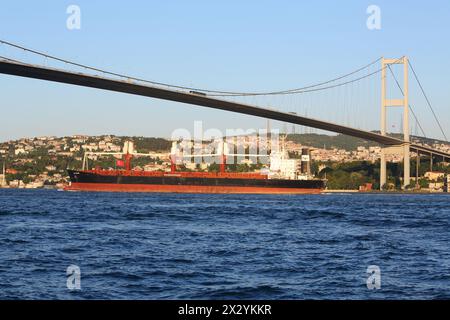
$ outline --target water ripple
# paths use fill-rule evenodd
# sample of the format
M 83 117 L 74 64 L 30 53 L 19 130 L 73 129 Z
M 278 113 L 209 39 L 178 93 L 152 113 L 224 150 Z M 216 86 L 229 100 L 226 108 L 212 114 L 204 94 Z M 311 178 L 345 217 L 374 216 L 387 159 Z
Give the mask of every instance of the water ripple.
M 43 190 L 0 190 L 0 298 L 7 299 L 284 299 L 448 299 L 450 295 L 450 231 L 449 195 L 301 195 L 297 196 L 142 194 L 68 193 Z M 379 265 L 382 276 L 382 289 L 370 292 L 366 286 L 368 265 Z M 68 291 L 66 269 L 72 264 L 80 266 L 82 291 Z

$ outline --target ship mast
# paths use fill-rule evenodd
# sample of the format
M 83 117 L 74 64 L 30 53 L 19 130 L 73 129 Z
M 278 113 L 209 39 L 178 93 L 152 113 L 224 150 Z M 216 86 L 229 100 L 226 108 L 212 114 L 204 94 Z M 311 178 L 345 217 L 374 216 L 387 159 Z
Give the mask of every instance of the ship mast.
M 125 143 L 123 149 L 124 158 L 125 164 L 125 169 L 126 171 L 130 171 L 131 169 L 131 161 L 133 157 L 134 149 L 134 145 L 132 141 L 125 141 Z

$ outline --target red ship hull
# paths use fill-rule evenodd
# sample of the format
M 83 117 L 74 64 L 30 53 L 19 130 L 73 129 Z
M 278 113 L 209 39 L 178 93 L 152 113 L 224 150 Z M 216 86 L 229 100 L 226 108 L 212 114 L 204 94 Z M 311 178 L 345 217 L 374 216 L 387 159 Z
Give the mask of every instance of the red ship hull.
M 170 193 L 199 193 L 232 194 L 303 194 L 320 193 L 324 186 L 323 180 L 288 180 L 268 179 L 267 175 L 262 175 L 258 173 L 234 173 L 178 172 L 174 173 L 160 172 L 122 171 L 94 170 L 79 171 L 69 170 L 68 171 L 72 183 L 64 190 L 71 191 L 92 191 L 115 192 L 147 192 Z
M 68 191 L 85 191 L 108 192 L 143 192 L 166 193 L 199 193 L 222 194 L 317 194 L 321 192 L 321 189 L 299 188 L 281 188 L 238 186 L 205 186 L 183 185 L 158 185 L 128 184 L 100 183 L 76 183 L 76 182 L 65 188 Z

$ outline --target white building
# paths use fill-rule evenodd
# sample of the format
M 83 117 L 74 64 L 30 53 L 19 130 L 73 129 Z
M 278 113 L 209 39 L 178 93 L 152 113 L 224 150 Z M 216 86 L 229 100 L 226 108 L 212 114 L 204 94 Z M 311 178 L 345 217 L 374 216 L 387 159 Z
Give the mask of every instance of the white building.
M 28 152 L 23 148 L 19 148 L 15 149 L 15 155 L 25 154 Z

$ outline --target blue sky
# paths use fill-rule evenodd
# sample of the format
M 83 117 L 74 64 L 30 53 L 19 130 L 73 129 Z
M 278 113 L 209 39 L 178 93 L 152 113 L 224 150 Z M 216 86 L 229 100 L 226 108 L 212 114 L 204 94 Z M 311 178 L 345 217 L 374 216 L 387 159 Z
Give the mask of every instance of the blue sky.
M 450 33 L 450 4 L 448 0 L 436 1 L 238 1 L 94 1 L 18 1 L 2 1 L 0 16 L 0 38 L 65 58 L 94 66 L 158 81 L 205 88 L 242 91 L 283 89 L 301 86 L 332 78 L 366 64 L 381 56 L 392 57 L 409 55 L 447 132 L 450 137 L 450 45 L 448 40 Z M 231 128 L 265 127 L 265 120 L 236 114 L 146 98 L 0 75 L 2 119 L 0 126 L 0 140 L 45 135 L 100 134 L 167 136 L 176 128 L 192 128 L 194 120 L 204 120 L 204 127 Z M 412 99 L 423 111 L 422 125 L 429 136 L 442 137 L 418 93 L 412 92 Z M 81 30 L 66 29 L 67 7 L 73 3 L 81 8 Z M 367 30 L 367 7 L 372 4 L 378 5 L 381 10 L 381 30 Z M 377 107 L 372 106 L 370 110 L 363 110 L 361 117 L 371 114 L 368 129 L 378 129 Z M 28 55 L 0 46 L 0 54 L 26 59 Z M 368 123 L 367 119 L 361 119 L 361 123 Z

